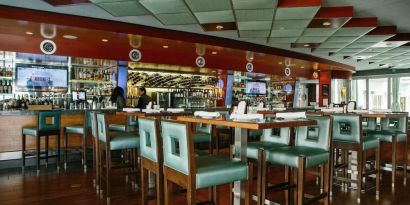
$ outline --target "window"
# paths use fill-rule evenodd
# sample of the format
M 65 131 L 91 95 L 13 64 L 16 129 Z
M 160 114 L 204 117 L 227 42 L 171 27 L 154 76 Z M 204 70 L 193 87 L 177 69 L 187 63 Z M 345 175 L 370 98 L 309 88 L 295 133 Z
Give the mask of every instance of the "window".
M 387 109 L 388 107 L 388 79 L 386 78 L 377 78 L 375 79 L 369 79 L 369 109 Z
M 348 80 L 344 79 L 332 79 L 331 84 L 331 102 L 334 103 L 339 103 L 346 102 L 348 94 L 347 95 L 347 90 Z
M 399 99 L 400 111 L 405 112 L 410 112 L 410 77 L 401 77 L 399 83 L 400 81 L 399 92 Z
M 351 89 L 351 99 L 352 101 L 356 101 L 356 108 L 359 109 L 367 109 L 367 94 L 366 79 L 358 79 L 356 80 L 352 80 Z

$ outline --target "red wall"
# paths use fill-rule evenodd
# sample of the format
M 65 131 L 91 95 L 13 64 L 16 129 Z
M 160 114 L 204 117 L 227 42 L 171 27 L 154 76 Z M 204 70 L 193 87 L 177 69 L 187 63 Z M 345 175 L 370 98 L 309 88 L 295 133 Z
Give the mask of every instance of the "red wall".
M 328 99 L 328 104 L 332 103 L 330 101 L 331 92 L 330 94 L 331 88 L 331 79 L 332 71 L 322 71 L 320 72 L 319 73 L 319 106 L 323 106 L 323 99 Z M 329 85 L 328 86 L 328 96 L 323 96 L 323 92 L 322 87 L 325 84 Z

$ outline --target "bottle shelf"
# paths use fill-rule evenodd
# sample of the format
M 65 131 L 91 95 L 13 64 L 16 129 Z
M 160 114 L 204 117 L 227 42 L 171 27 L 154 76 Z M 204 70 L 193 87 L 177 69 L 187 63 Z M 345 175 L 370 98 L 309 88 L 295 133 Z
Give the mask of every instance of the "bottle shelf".
M 91 84 L 109 84 L 112 82 L 110 81 L 93 80 L 77 80 L 73 79 L 68 82 L 72 83 L 76 83 Z

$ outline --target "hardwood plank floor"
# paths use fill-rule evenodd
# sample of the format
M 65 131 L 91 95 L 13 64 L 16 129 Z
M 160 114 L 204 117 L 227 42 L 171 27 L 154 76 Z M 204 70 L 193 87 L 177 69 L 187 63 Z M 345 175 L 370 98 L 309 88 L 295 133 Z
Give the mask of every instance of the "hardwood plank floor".
M 35 170 L 26 170 L 24 176 L 18 168 L 10 169 L 0 170 L 0 205 L 79 205 L 101 205 L 106 204 L 105 199 L 100 199 L 96 194 L 92 185 L 93 173 L 91 169 L 85 174 L 79 165 L 70 166 L 68 170 L 56 173 L 55 166 L 50 165 L 48 169 L 42 168 L 41 176 L 37 177 Z M 380 200 L 375 200 L 375 189 L 367 191 L 363 196 L 361 204 L 378 205 L 387 205 L 391 204 L 400 205 L 410 204 L 410 185 L 404 186 L 401 182 L 397 181 L 395 190 L 392 190 L 390 183 L 390 172 L 383 172 Z M 135 205 L 140 204 L 141 192 L 132 190 L 131 186 L 125 184 L 125 178 L 121 171 L 117 171 L 114 175 L 112 189 L 111 205 Z M 348 204 L 356 204 L 356 190 L 341 191 L 339 187 L 335 187 L 331 204 L 335 205 Z M 283 177 L 283 170 L 280 168 L 271 168 L 269 182 L 279 182 Z M 228 186 L 221 186 L 219 189 L 220 199 L 219 204 L 228 204 Z M 174 204 L 185 204 L 185 194 L 181 193 L 176 195 L 173 199 Z M 283 193 L 269 194 L 268 198 L 283 204 Z M 207 190 L 200 190 L 198 193 L 198 200 L 203 201 L 207 200 Z M 318 188 L 312 179 L 310 184 L 311 184 L 306 191 L 316 193 Z M 401 175 L 397 179 L 402 180 Z M 150 204 L 155 204 L 152 200 Z

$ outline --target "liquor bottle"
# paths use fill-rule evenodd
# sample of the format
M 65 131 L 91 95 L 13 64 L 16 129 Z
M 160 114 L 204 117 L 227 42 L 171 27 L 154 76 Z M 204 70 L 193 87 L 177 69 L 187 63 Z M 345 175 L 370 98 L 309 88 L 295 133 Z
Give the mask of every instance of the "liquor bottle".
M 10 81 L 8 81 L 7 89 L 7 93 L 10 93 L 11 95 L 12 91 L 12 82 Z
M 83 72 L 81 68 L 79 68 L 78 80 L 83 80 Z
M 1 71 L 2 73 L 1 74 L 2 76 L 6 76 L 7 73 L 5 72 L 7 72 L 6 67 L 3 67 Z
M 3 81 L 0 81 L 0 93 L 4 93 L 3 85 Z
M 8 77 L 11 77 L 12 75 L 12 69 L 10 65 L 9 64 L 6 72 Z

